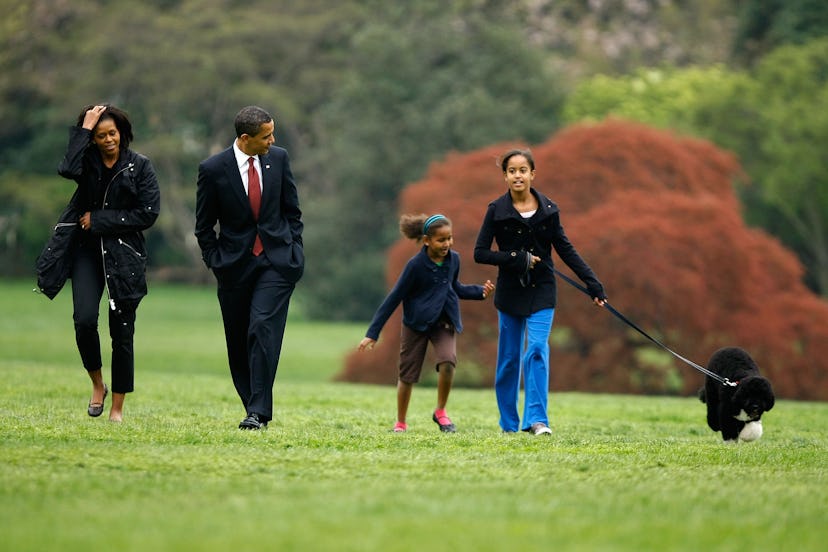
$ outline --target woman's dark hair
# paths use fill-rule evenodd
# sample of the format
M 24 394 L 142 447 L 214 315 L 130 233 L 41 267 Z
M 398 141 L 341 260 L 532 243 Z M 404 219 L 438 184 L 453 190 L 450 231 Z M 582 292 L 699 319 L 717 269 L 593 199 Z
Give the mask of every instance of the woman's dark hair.
M 529 164 L 531 170 L 535 171 L 535 165 L 533 156 L 529 150 L 513 149 L 505 153 L 501 159 L 500 165 L 502 172 L 506 172 L 509 160 L 513 157 L 519 155 L 524 156 L 527 160 Z
M 241 109 L 237 114 L 234 120 L 234 125 L 237 137 L 241 137 L 244 133 L 250 136 L 256 136 L 260 131 L 262 125 L 273 120 L 270 114 L 265 110 L 257 106 L 248 106 Z
M 108 119 L 113 121 L 120 135 L 120 149 L 124 150 L 128 148 L 133 138 L 132 126 L 129 120 L 127 113 L 116 107 L 108 104 L 104 104 L 106 108 L 101 115 L 98 122 Z M 82 126 L 86 113 L 96 105 L 92 104 L 84 107 L 81 111 L 77 120 L 76 126 Z

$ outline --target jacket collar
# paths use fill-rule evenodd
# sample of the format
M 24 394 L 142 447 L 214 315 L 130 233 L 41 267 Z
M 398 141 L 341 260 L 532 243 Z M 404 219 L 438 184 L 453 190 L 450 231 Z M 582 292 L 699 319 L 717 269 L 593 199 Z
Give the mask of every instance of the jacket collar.
M 428 256 L 427 250 L 427 246 L 423 245 L 418 255 L 420 262 L 426 266 L 431 267 L 437 267 L 438 265 Z M 453 261 L 453 256 L 454 252 L 451 248 L 448 254 L 443 262 L 443 264 L 439 266 L 449 267 Z
M 497 220 L 516 219 L 521 221 L 525 220 L 514 207 L 512 201 L 509 191 L 492 202 L 495 208 L 494 218 Z M 547 218 L 560 211 L 558 206 L 534 188 L 530 188 L 530 192 L 534 195 L 538 203 L 538 211 L 534 217 Z
M 115 171 L 116 173 L 120 171 L 132 161 L 132 151 L 128 148 L 120 150 L 118 159 L 110 170 Z M 94 145 L 90 144 L 88 147 L 87 153 L 94 161 L 92 165 L 99 175 L 103 173 L 104 168 L 102 155 Z

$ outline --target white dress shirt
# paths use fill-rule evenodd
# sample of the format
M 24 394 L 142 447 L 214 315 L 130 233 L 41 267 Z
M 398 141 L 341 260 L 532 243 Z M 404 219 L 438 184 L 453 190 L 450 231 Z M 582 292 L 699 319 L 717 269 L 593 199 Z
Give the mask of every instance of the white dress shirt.
M 261 167 L 259 157 L 258 155 L 252 156 L 246 154 L 240 150 L 236 142 L 234 140 L 233 147 L 238 167 L 243 184 L 246 193 L 248 193 L 248 178 L 249 158 L 254 157 L 254 166 L 259 176 L 260 190 L 263 185 L 263 181 Z

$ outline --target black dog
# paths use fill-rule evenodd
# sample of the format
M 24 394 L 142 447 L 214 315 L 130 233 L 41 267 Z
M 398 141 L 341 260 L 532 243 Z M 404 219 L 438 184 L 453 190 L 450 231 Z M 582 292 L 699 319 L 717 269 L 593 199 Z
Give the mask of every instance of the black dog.
M 727 347 L 716 351 L 711 357 L 707 365 L 708 370 L 737 384 L 735 387 L 724 384 L 706 375 L 705 386 L 699 392 L 699 399 L 707 404 L 707 422 L 712 431 L 721 431 L 723 441 L 737 441 L 748 423 L 748 427 L 740 438 L 747 441 L 754 440 L 761 436 L 761 417 L 764 412 L 771 410 L 774 404 L 774 396 L 770 382 L 759 374 L 758 366 L 745 350 L 735 347 Z

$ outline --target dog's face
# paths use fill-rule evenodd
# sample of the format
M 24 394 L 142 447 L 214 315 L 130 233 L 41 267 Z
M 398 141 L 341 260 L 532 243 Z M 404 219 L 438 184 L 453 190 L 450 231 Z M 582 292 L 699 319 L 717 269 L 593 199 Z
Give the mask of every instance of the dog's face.
M 732 400 L 733 410 L 738 413 L 734 416 L 739 420 L 747 422 L 760 420 L 763 413 L 772 409 L 774 405 L 774 397 L 770 383 L 766 378 L 759 376 L 751 376 L 741 381 L 738 385 Z

